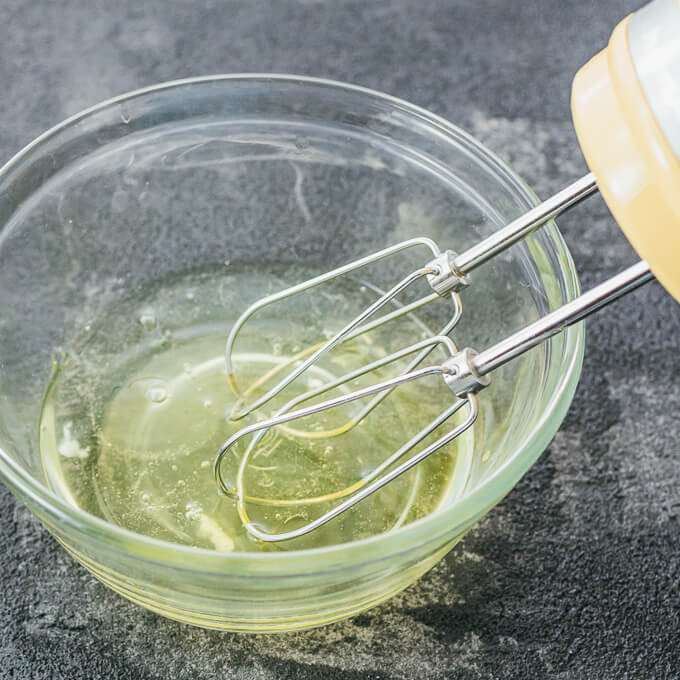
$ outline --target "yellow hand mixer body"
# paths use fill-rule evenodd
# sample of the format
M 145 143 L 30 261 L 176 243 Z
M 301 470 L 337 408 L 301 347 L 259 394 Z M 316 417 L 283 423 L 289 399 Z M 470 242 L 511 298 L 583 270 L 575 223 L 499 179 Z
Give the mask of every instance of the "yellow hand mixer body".
M 438 334 L 400 350 L 289 400 L 271 417 L 240 430 L 223 444 L 216 456 L 213 471 L 220 491 L 234 497 L 242 520 L 250 534 L 264 541 L 282 541 L 306 534 L 338 516 L 455 439 L 473 425 L 478 415 L 477 393 L 489 384 L 492 371 L 563 329 L 656 277 L 675 298 L 680 300 L 680 0 L 656 0 L 618 24 L 607 47 L 577 72 L 572 88 L 572 111 L 579 142 L 592 172 L 462 254 L 441 250 L 428 238 L 414 238 L 267 297 L 250 306 L 235 323 L 226 345 L 227 374 L 233 375 L 232 348 L 242 326 L 260 310 L 415 246 L 429 247 L 433 259 L 401 280 L 328 340 L 297 354 L 295 368 L 260 398 L 248 405 L 241 403 L 233 416 L 236 420 L 269 402 L 336 346 L 443 297 L 452 303 L 452 317 Z M 400 385 L 432 375 L 440 375 L 456 396 L 449 407 L 360 481 L 334 497 L 341 499 L 338 505 L 316 519 L 286 533 L 269 533 L 250 521 L 246 507 L 249 498 L 244 487 L 244 473 L 259 442 L 269 429 L 371 396 L 368 406 L 342 428 L 321 433 L 325 436 L 340 435 L 358 423 Z M 459 351 L 449 336 L 462 314 L 461 294 L 470 283 L 470 271 L 599 189 L 615 218 L 643 260 L 544 317 L 479 353 L 469 347 Z M 307 406 L 303 404 L 356 379 L 414 354 L 406 369 L 396 377 Z M 424 278 L 431 286 L 433 293 L 376 318 L 377 313 L 413 283 Z M 224 479 L 221 464 L 226 453 L 245 436 L 250 438 L 233 484 Z M 448 432 L 401 462 L 402 458 L 463 408 L 465 413 Z M 436 346 L 442 348 L 448 357 L 437 365 L 420 366 Z

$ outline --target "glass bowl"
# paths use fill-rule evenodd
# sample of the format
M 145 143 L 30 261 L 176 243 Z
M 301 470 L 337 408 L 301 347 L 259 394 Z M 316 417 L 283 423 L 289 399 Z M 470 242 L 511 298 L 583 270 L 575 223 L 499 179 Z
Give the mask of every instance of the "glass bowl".
M 416 234 L 431 237 L 443 248 L 464 249 L 538 202 L 517 174 L 475 140 L 446 121 L 407 103 L 366 89 L 322 80 L 290 76 L 238 75 L 200 78 L 164 84 L 117 97 L 71 118 L 36 139 L 0 169 L 0 477 L 65 548 L 101 581 L 136 603 L 169 617 L 201 626 L 241 631 L 281 631 L 320 625 L 355 614 L 397 593 L 434 565 L 526 472 L 555 434 L 573 396 L 581 366 L 584 329 L 575 326 L 495 373 L 491 386 L 480 395 L 481 414 L 463 490 L 433 514 L 390 532 L 335 547 L 264 553 L 227 553 L 176 545 L 139 535 L 75 508 L 48 488 L 40 461 L 38 431 L 41 403 L 51 372 L 51 357 L 106 304 L 177 274 L 219 268 L 257 267 L 274 260 L 294 272 L 299 262 L 323 270 Z M 454 336 L 458 343 L 480 349 L 579 294 L 572 258 L 553 223 L 474 273 L 472 286 L 463 293 L 463 319 Z M 246 290 L 232 315 L 252 300 Z

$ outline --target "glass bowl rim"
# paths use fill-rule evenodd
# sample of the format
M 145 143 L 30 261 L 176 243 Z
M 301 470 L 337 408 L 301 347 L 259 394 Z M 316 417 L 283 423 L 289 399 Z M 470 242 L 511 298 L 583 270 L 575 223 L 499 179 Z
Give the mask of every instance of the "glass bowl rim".
M 343 566 L 385 559 L 411 549 L 424 539 L 429 542 L 457 528 L 468 528 L 507 494 L 540 455 L 556 432 L 575 392 L 582 364 L 585 333 L 582 323 L 565 330 L 562 357 L 568 357 L 568 363 L 560 375 L 559 383 L 532 429 L 508 460 L 471 492 L 450 506 L 395 530 L 343 544 L 280 552 L 223 552 L 177 544 L 145 536 L 108 522 L 67 503 L 35 479 L 0 448 L 0 474 L 19 495 L 37 505 L 53 520 L 110 547 L 123 549 L 130 557 L 194 571 L 217 570 L 225 575 L 224 566 L 245 568 L 256 566 L 281 575 L 292 568 L 297 575 L 339 563 Z M 286 74 L 254 73 L 235 73 L 210 75 L 173 80 L 129 91 L 82 110 L 45 131 L 13 155 L 0 169 L 0 180 L 17 167 L 39 146 L 85 118 L 138 97 L 184 86 L 243 80 L 265 84 L 271 81 L 327 88 L 367 97 L 416 117 L 469 151 L 512 183 L 512 189 L 534 205 L 539 203 L 538 197 L 524 180 L 493 152 L 469 134 L 443 118 L 405 100 L 364 87 L 323 78 Z M 549 235 L 551 245 L 558 254 L 567 295 L 574 298 L 580 291 L 577 273 L 568 248 L 554 222 L 550 222 L 541 229 Z M 301 569 L 300 562 L 310 565 L 311 569 Z M 531 448 L 534 455 L 521 455 Z M 185 558 L 191 558 L 191 566 L 187 567 Z M 551 361 L 565 361 L 552 355 Z

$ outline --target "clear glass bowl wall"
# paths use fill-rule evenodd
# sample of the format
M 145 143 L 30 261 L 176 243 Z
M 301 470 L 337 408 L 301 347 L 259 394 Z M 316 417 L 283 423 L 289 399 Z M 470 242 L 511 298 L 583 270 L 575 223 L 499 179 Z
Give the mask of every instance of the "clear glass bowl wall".
M 491 387 L 481 395 L 482 414 L 465 495 L 433 515 L 387 534 L 341 546 L 285 553 L 220 553 L 177 546 L 137 535 L 69 506 L 46 487 L 37 444 L 40 405 L 51 370 L 51 358 L 101 307 L 180 273 L 222 267 L 231 272 L 275 262 L 281 267 L 302 262 L 321 271 L 417 234 L 431 237 L 443 248 L 464 249 L 536 203 L 535 196 L 509 168 L 465 133 L 421 109 L 371 91 L 330 82 L 292 77 L 235 76 L 198 79 L 167 84 L 119 97 L 72 118 L 37 139 L 0 170 L 0 477 L 65 547 L 103 582 L 137 603 L 171 617 L 203 626 L 246 631 L 295 629 L 327 623 L 370 607 L 404 588 L 440 559 L 473 523 L 504 496 L 539 455 L 557 430 L 571 399 L 580 370 L 583 336 L 581 328 L 573 328 L 496 373 Z M 569 253 L 554 225 L 550 226 L 473 273 L 473 285 L 463 293 L 463 319 L 454 337 L 459 344 L 481 348 L 575 296 L 579 287 Z M 386 286 L 403 272 L 383 270 L 374 283 Z M 225 310 L 225 328 L 240 310 Z M 243 306 L 252 301 L 243 290 Z

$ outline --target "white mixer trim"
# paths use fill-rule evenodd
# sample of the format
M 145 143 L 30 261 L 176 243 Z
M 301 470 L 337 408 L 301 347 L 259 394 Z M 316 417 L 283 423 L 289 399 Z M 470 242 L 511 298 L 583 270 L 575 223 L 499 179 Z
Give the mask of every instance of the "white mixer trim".
M 631 16 L 628 35 L 631 55 L 643 91 L 651 109 L 664 135 L 676 155 L 680 160 L 680 0 L 655 0 Z

